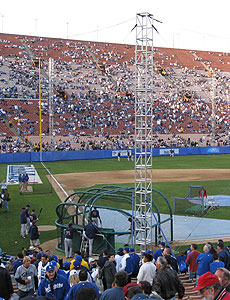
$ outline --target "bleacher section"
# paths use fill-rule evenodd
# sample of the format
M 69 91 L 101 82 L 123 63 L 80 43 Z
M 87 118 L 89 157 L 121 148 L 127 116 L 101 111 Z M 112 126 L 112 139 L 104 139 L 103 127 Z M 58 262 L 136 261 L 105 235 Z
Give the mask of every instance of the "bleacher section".
M 92 138 L 98 138 L 110 141 L 105 136 L 112 138 L 114 136 L 122 137 L 128 141 L 130 136 L 134 134 L 134 94 L 135 90 L 134 57 L 135 47 L 132 45 L 78 41 L 61 39 L 31 37 L 0 34 L 0 117 L 0 132 L 2 136 L 16 136 L 15 132 L 20 136 L 28 136 L 29 140 L 39 136 L 38 75 L 37 58 L 41 58 L 43 70 L 48 74 L 48 60 L 51 56 L 54 60 L 54 85 L 56 95 L 54 99 L 54 137 L 63 136 L 73 136 L 80 139 L 84 136 L 88 140 Z M 153 105 L 154 109 L 154 130 L 156 137 L 155 146 L 163 145 L 158 142 L 158 135 L 165 135 L 163 144 L 168 145 L 166 136 L 171 133 L 175 137 L 181 136 L 179 144 L 189 144 L 188 140 L 183 139 L 184 135 L 190 136 L 197 135 L 199 140 L 197 144 L 209 145 L 210 141 L 210 134 L 212 126 L 212 108 L 211 101 L 215 94 L 216 104 L 216 124 L 217 131 L 216 142 L 220 144 L 228 144 L 227 134 L 230 123 L 229 91 L 230 71 L 230 57 L 227 53 L 223 53 L 162 48 L 156 48 L 154 60 L 155 65 Z M 47 79 L 42 76 L 41 85 L 42 109 L 42 135 L 49 135 L 49 115 L 48 108 L 49 88 Z M 218 78 L 213 82 L 209 74 L 205 71 L 202 63 L 204 63 L 217 74 Z M 32 60 L 23 45 L 26 45 L 33 54 Z M 10 121 L 13 127 L 8 127 Z M 166 71 L 163 76 L 162 70 Z

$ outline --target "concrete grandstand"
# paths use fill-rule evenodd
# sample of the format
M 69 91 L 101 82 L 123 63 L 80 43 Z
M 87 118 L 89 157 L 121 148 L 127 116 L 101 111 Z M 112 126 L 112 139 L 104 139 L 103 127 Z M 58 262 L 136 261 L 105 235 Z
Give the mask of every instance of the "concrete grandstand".
M 46 77 L 41 76 L 41 98 L 43 148 L 44 152 L 49 150 L 49 135 L 52 134 L 55 145 L 55 150 L 79 150 L 133 148 L 134 140 L 134 56 L 135 46 L 124 44 L 101 43 L 39 37 L 0 34 L 0 128 L 1 152 L 39 151 L 39 130 L 38 71 L 36 58 L 41 58 L 43 71 L 48 72 L 48 60 L 51 56 L 54 60 L 55 87 L 54 108 L 54 131 L 49 134 L 49 114 L 48 110 L 49 92 L 48 81 Z M 154 62 L 155 66 L 154 123 L 154 130 L 155 136 L 154 147 L 175 147 L 221 145 L 229 145 L 228 133 L 230 122 L 229 92 L 230 72 L 230 57 L 228 53 L 223 53 L 162 48 L 155 48 Z M 215 96 L 215 113 L 216 117 L 215 136 L 215 142 L 211 141 L 212 121 L 212 107 L 211 100 Z M 216 75 L 214 91 L 209 72 L 210 68 Z M 28 50 L 33 53 L 34 59 L 28 54 Z M 209 68 L 204 70 L 204 63 Z

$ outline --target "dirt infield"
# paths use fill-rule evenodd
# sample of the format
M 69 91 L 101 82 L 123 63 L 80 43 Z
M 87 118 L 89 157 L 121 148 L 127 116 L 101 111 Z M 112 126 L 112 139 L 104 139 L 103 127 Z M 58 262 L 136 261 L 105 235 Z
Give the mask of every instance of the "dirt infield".
M 111 184 L 134 183 L 134 170 L 123 170 L 121 171 L 108 171 L 98 172 L 78 173 L 56 174 L 55 177 L 67 192 L 72 190 L 75 188 L 81 188 L 90 187 L 97 184 Z M 153 170 L 153 182 L 168 182 L 191 181 L 198 181 L 217 180 L 221 180 L 230 179 L 230 169 L 165 169 L 161 170 Z

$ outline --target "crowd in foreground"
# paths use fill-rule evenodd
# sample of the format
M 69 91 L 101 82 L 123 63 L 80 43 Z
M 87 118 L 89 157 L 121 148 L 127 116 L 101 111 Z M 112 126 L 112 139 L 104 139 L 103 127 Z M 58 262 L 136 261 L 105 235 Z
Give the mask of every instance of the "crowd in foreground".
M 29 300 L 33 299 L 78 300 L 130 300 L 145 299 L 168 300 L 183 299 L 185 292 L 184 286 L 180 278 L 179 273 L 188 271 L 190 282 L 194 282 L 193 291 L 199 291 L 202 297 L 208 300 L 230 300 L 230 256 L 229 249 L 222 240 L 218 240 L 217 249 L 213 248 L 212 243 L 204 244 L 203 253 L 197 251 L 197 245 L 193 243 L 187 251 L 176 258 L 172 255 L 171 248 L 163 242 L 159 243 L 159 247 L 155 252 L 148 250 L 140 256 L 134 250 L 125 245 L 117 250 L 115 255 L 109 253 L 105 248 L 99 258 L 91 257 L 83 258 L 77 250 L 71 260 L 64 261 L 48 250 L 44 251 L 41 247 L 30 246 L 28 251 L 24 249 L 18 255 L 16 259 L 11 257 L 6 265 L 0 264 L 0 297 L 6 300 L 11 298 Z M 18 293 L 14 293 L 12 282 L 16 282 Z

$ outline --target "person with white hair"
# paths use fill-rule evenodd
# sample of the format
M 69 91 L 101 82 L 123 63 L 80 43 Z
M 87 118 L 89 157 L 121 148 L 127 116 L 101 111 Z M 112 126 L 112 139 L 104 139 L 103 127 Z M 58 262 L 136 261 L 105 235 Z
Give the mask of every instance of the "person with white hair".
M 201 253 L 197 258 L 196 263 L 198 263 L 197 275 L 197 279 L 202 275 L 205 273 L 210 271 L 210 263 L 212 263 L 213 259 L 213 257 L 211 253 L 210 254 L 211 246 L 210 244 L 205 244 L 203 248 L 204 253 Z

